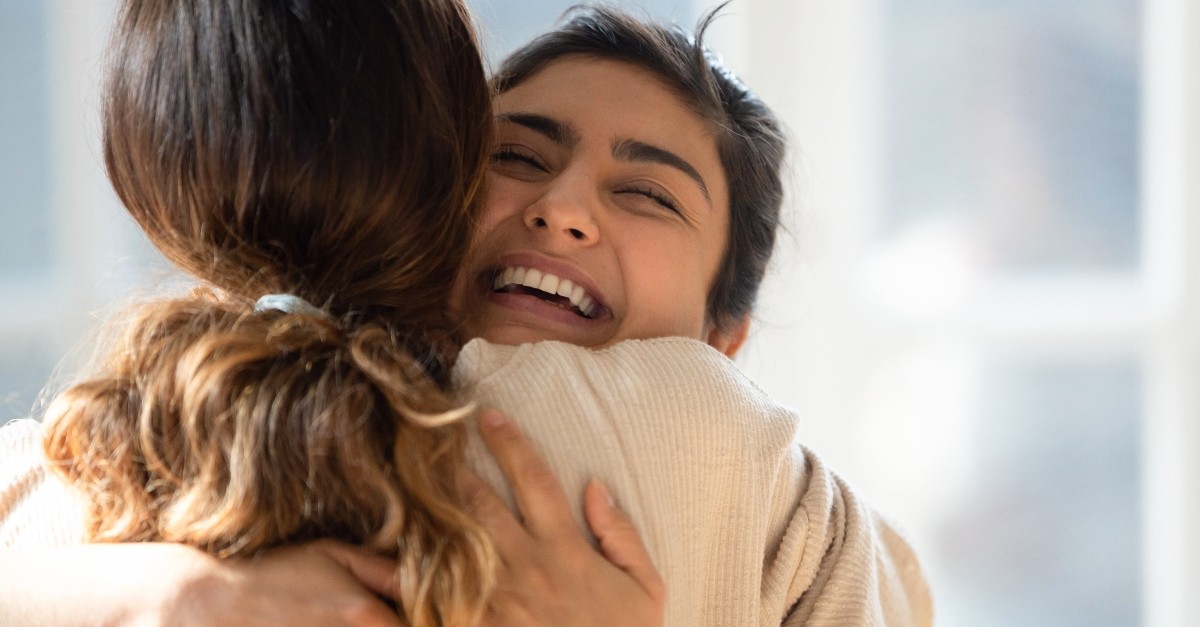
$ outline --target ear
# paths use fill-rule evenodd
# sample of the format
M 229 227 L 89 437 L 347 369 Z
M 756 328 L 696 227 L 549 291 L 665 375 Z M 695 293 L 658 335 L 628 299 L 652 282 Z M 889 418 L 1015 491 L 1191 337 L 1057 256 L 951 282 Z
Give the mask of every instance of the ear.
M 713 323 L 708 331 L 706 341 L 711 346 L 715 348 L 730 358 L 734 357 L 747 338 L 750 323 L 748 315 L 726 331 Z

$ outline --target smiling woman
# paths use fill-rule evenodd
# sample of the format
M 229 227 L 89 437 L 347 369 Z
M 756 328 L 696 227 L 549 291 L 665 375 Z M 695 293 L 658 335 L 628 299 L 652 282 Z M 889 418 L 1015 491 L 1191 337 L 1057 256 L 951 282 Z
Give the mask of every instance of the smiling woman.
M 771 402 L 725 358 L 737 352 L 775 235 L 781 199 L 782 134 L 770 110 L 699 47 L 707 20 L 693 39 L 678 29 L 644 24 L 616 11 L 587 7 L 570 13 L 562 25 L 514 53 L 497 72 L 496 131 L 488 189 L 469 261 L 454 298 L 470 334 L 487 339 L 468 342 L 458 360 L 468 394 L 521 420 L 565 485 L 583 485 L 585 467 L 604 479 L 628 507 L 668 585 L 667 622 L 682 625 L 929 625 L 932 611 L 920 568 L 905 540 L 800 443 L 798 415 Z M 593 304 L 588 317 L 568 307 L 556 289 L 566 280 Z
M 663 80 L 633 64 L 575 55 L 555 61 L 496 98 L 497 140 L 492 156 L 492 172 L 471 258 L 457 296 L 470 335 L 509 345 L 539 339 L 556 339 L 590 347 L 604 347 L 625 339 L 676 336 L 730 343 L 707 317 L 706 302 L 724 256 L 729 228 L 728 193 L 713 124 L 698 115 Z M 554 298 L 564 283 L 572 285 L 566 297 L 579 311 L 562 307 Z

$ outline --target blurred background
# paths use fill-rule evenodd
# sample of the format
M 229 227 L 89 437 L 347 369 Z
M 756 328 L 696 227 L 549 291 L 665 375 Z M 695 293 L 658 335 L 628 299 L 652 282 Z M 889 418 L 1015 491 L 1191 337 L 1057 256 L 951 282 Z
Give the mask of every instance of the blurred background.
M 735 0 L 709 34 L 712 47 L 786 120 L 793 143 L 787 227 L 758 311 L 753 339 L 738 363 L 778 399 L 804 413 L 804 440 L 909 534 L 927 564 L 941 625 L 1200 626 L 1200 301 L 1200 115 L 1200 6 L 1186 0 Z M 69 373 L 75 354 L 88 353 L 87 331 L 122 302 L 170 276 L 112 199 L 100 165 L 95 107 L 111 0 L 0 0 L 0 423 L 30 414 L 39 392 L 57 366 Z M 492 59 L 551 25 L 571 1 L 471 0 Z M 646 0 L 621 4 L 689 26 L 714 3 L 707 0 Z

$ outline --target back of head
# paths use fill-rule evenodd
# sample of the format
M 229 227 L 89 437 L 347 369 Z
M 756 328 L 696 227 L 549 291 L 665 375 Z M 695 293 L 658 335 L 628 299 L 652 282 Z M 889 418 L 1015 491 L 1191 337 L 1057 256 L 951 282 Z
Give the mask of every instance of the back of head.
M 51 409 L 46 454 L 91 502 L 89 537 L 95 541 L 175 540 L 229 556 L 319 537 L 336 537 L 393 554 L 404 545 L 408 587 L 403 604 L 409 625 L 469 624 L 482 610 L 490 584 L 492 553 L 483 531 L 465 514 L 451 477 L 462 457 L 462 412 L 436 383 L 437 367 L 452 347 L 452 326 L 446 319 L 446 292 L 467 248 L 490 132 L 490 101 L 473 30 L 460 0 L 123 0 L 114 29 L 103 112 L 104 158 L 117 195 L 158 250 L 202 283 L 191 295 L 137 307 L 100 370 L 59 397 Z M 254 301 L 268 293 L 290 294 L 316 305 L 317 312 L 256 311 Z
M 234 296 L 252 301 L 263 293 L 289 291 L 340 315 L 353 312 L 387 315 L 402 322 L 434 320 L 444 312 L 442 293 L 467 243 L 468 208 L 483 159 L 489 104 L 480 82 L 481 64 L 463 8 L 451 0 L 368 2 L 207 0 L 129 0 L 120 9 L 114 36 L 104 108 L 104 156 L 116 193 L 156 246 L 174 263 Z
M 520 48 L 505 59 L 492 79 L 493 89 L 500 94 L 520 84 L 557 59 L 573 55 L 591 56 L 627 63 L 650 72 L 670 88 L 703 119 L 714 125 L 718 139 L 717 148 L 729 188 L 730 229 L 724 258 L 709 293 L 708 318 L 719 327 L 731 328 L 751 313 L 774 246 L 783 196 L 781 169 L 787 148 L 782 128 L 774 113 L 703 45 L 703 35 L 725 4 L 714 9 L 701 19 L 694 36 L 676 26 L 643 20 L 615 8 L 602 5 L 581 5 L 571 8 L 557 27 Z

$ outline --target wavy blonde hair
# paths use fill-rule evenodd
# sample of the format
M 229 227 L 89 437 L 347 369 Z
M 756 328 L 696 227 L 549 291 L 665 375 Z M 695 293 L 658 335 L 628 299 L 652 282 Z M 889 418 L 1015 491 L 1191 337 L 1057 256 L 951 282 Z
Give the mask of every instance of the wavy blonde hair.
M 85 494 L 89 503 L 88 538 L 96 542 L 171 541 L 197 546 L 222 557 L 249 555 L 272 546 L 323 537 L 337 537 L 401 559 L 401 613 L 410 625 L 473 625 L 482 615 L 494 581 L 495 555 L 484 530 L 466 513 L 453 477 L 463 459 L 466 409 L 442 390 L 456 338 L 446 312 L 447 291 L 466 251 L 490 136 L 490 102 L 475 37 L 464 7 L 456 0 L 360 0 L 352 2 L 221 0 L 125 0 L 115 21 L 103 110 L 105 163 L 114 188 L 130 214 L 165 256 L 204 285 L 183 296 L 136 306 L 94 373 L 61 394 L 51 406 L 45 449 L 53 468 Z M 266 292 L 293 294 L 321 307 L 321 313 L 256 312 L 252 303 Z

